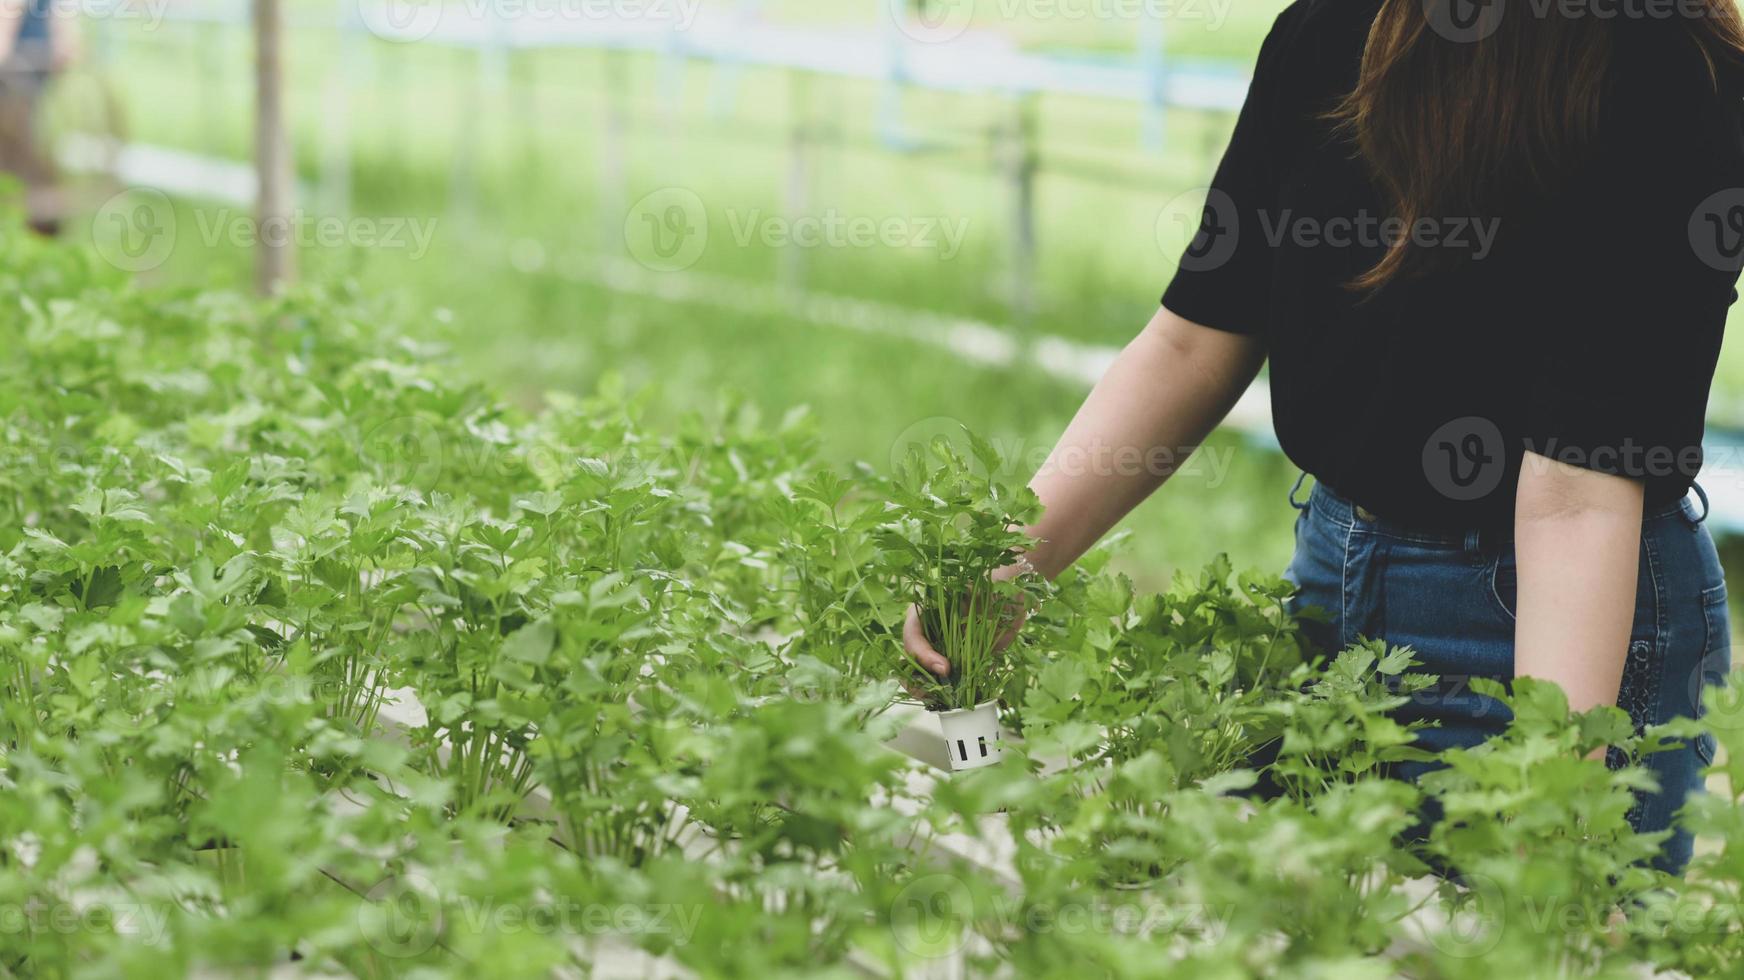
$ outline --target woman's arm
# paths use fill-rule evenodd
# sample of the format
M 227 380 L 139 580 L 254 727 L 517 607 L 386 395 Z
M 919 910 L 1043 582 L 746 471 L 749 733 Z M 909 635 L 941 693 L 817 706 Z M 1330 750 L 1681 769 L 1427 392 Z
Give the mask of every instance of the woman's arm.
M 0 0 L 0 61 L 4 61 L 12 55 L 24 9 L 24 0 Z
M 1556 681 L 1566 693 L 1572 710 L 1580 711 L 1617 702 L 1635 607 L 1643 509 L 1643 485 L 1637 480 L 1576 468 L 1530 452 L 1525 457 L 1516 501 L 1515 540 L 1518 580 L 1515 674 Z
M 1035 568 L 1050 578 L 1058 575 L 1171 476 L 1225 416 L 1253 380 L 1265 356 L 1263 345 L 1253 338 L 1201 326 L 1162 308 L 1121 354 L 1086 399 L 1030 485 L 1046 509 L 1043 518 L 1028 532 L 1040 542 L 1028 558 Z
M 54 19 L 51 25 L 51 68 L 55 71 L 64 71 L 70 68 L 82 58 L 84 50 L 82 25 L 79 16 L 70 10 L 63 10 L 61 4 L 57 4 L 51 9 Z
M 1043 518 L 1027 530 L 1039 543 L 1027 557 L 1031 567 L 1051 578 L 1059 574 L 1163 483 L 1224 417 L 1256 375 L 1265 357 L 1263 345 L 1255 339 L 1194 324 L 1161 308 L 1139 335 L 1125 348 L 1087 398 L 1030 485 L 1046 509 Z M 910 655 L 938 676 L 948 676 L 950 663 L 927 642 L 917 610 L 909 609 L 903 640 Z M 1008 566 L 1015 575 L 1020 566 Z

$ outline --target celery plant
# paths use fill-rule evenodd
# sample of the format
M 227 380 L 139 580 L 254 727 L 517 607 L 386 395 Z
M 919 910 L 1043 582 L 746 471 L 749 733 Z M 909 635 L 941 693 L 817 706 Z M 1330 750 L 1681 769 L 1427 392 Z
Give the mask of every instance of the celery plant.
M 883 536 L 885 564 L 898 581 L 894 591 L 909 598 L 921 611 L 927 636 L 953 666 L 949 678 L 940 678 L 904 657 L 900 673 L 934 710 L 966 709 L 1007 694 L 1017 679 L 1019 659 L 1003 648 L 1020 626 L 1028 607 L 1043 595 L 1047 586 L 1039 576 L 1013 573 L 1032 540 L 1021 529 L 1036 519 L 1041 507 L 1030 490 L 1003 482 L 1009 468 L 994 447 L 964 430 L 972 456 L 967 458 L 943 438 L 913 449 L 890 483 L 889 519 Z

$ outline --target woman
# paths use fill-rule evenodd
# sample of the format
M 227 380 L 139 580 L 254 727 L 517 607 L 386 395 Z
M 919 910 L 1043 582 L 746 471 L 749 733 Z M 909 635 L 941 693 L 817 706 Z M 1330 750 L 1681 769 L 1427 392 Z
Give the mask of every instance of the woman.
M 0 3 L 0 172 L 14 175 L 23 185 L 28 226 L 39 234 L 52 238 L 60 233 L 62 205 L 56 164 L 42 143 L 40 107 L 49 82 L 71 62 L 78 44 L 78 26 L 71 9 L 62 9 L 52 0 L 10 0 Z
M 1196 446 L 1223 417 L 1268 358 L 1275 428 L 1286 454 L 1316 481 L 1298 517 L 1291 576 L 1300 606 L 1326 609 L 1331 622 L 1306 626 L 1331 651 L 1364 635 L 1411 647 L 1442 685 L 1401 712 L 1437 723 L 1422 736 L 1428 748 L 1475 744 L 1507 724 L 1503 706 L 1469 691 L 1469 678 L 1531 676 L 1559 682 L 1575 710 L 1618 703 L 1642 726 L 1698 713 L 1701 687 L 1730 669 L 1725 587 L 1714 547 L 1688 494 L 1699 466 L 1706 398 L 1744 249 L 1744 130 L 1738 93 L 1744 34 L 1731 0 L 1617 6 L 1429 0 L 1299 0 L 1279 17 L 1261 52 L 1251 91 L 1205 204 L 1203 223 L 1153 319 L 1097 385 L 1032 485 L 1047 508 L 1024 566 L 1057 575 L 1169 475 L 1083 471 L 1059 461 L 1109 458 L 1106 448 Z M 1665 830 L 1714 750 L 1708 739 L 1648 759 L 1662 787 L 1631 814 L 1639 830 Z M 941 676 L 948 668 L 911 614 L 904 639 L 911 655 Z M 1675 873 L 1689 860 L 1690 838 L 1681 831 L 1667 842 L 1659 866 Z

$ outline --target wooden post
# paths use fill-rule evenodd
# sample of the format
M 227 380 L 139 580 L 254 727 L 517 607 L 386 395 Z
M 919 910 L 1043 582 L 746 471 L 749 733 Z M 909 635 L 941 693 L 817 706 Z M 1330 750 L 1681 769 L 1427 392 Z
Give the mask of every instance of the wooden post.
M 601 115 L 600 150 L 598 156 L 599 212 L 609 219 L 598 224 L 604 238 L 603 247 L 607 254 L 620 254 L 624 246 L 623 222 L 628 214 L 626 145 L 629 116 L 626 104 L 629 81 L 624 52 L 607 48 L 600 55 L 606 101 Z
M 338 0 L 335 23 L 339 61 L 325 79 L 323 98 L 324 110 L 320 164 L 320 181 L 319 196 L 323 214 L 347 217 L 351 215 L 352 181 L 350 92 L 364 89 L 358 69 L 369 48 L 357 37 L 363 28 L 355 4 L 342 0 Z
M 491 85 L 490 78 L 493 72 L 488 45 L 456 46 L 453 57 L 460 62 L 470 57 L 472 72 L 455 69 L 455 83 L 461 90 L 457 93 L 454 104 L 459 107 L 457 127 L 450 165 L 449 188 L 449 208 L 457 223 L 468 232 L 476 226 L 479 144 L 483 141 L 482 120 L 486 99 L 484 90 Z
M 811 77 L 804 69 L 789 69 L 789 109 L 791 120 L 789 147 L 789 163 L 784 198 L 785 214 L 791 223 L 803 219 L 811 204 L 811 122 L 810 99 Z M 804 289 L 806 250 L 791 240 L 781 253 L 778 269 L 778 283 L 783 290 L 795 296 Z
M 904 123 L 904 100 L 906 68 L 906 43 L 900 26 L 906 15 L 905 0 L 882 0 L 886 12 L 885 37 L 885 62 L 878 119 L 879 135 L 887 148 L 901 150 L 907 147 L 906 127 Z
M 241 11 L 231 8 L 222 13 L 224 21 L 214 20 L 195 26 L 190 36 L 198 49 L 195 58 L 200 70 L 201 84 L 200 103 L 202 120 L 201 135 L 205 152 L 220 158 L 234 153 L 234 144 L 227 144 L 224 122 L 226 118 L 225 105 L 227 90 L 224 78 L 223 53 L 228 49 L 225 42 L 241 21 Z
M 255 151 L 258 178 L 256 264 L 256 288 L 263 296 L 271 294 L 293 279 L 295 263 L 295 244 L 290 225 L 293 202 L 293 176 L 283 103 L 282 22 L 280 0 L 253 0 L 256 53 L 256 96 Z
M 1162 12 L 1149 12 L 1140 23 L 1138 60 L 1144 71 L 1147 83 L 1147 104 L 1143 110 L 1142 142 L 1147 150 L 1157 153 L 1163 152 L 1166 135 L 1167 93 L 1167 79 L 1165 57 L 1165 28 Z
M 1023 92 L 1012 95 L 1010 119 L 1005 131 L 1002 165 L 1010 188 L 1011 218 L 1008 257 L 1009 288 L 1008 295 L 1011 308 L 1019 322 L 1028 322 L 1034 311 L 1034 279 L 1036 264 L 1036 247 L 1034 185 L 1039 164 L 1036 146 L 1036 97 L 1033 93 Z

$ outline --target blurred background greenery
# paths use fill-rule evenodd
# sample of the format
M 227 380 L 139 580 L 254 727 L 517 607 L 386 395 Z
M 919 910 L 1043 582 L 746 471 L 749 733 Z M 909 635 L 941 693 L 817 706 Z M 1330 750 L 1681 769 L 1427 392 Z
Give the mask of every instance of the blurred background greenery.
M 1147 101 L 989 85 L 940 90 L 902 80 L 762 64 L 748 41 L 742 61 L 687 56 L 673 42 L 613 48 L 549 43 L 560 25 L 536 17 L 690 19 L 661 37 L 766 37 L 830 52 L 945 51 L 1045 58 L 1052 71 L 1143 71 L 1242 81 L 1282 0 L 948 0 L 898 8 L 882 0 L 649 0 L 641 4 L 561 0 L 510 9 L 508 0 L 447 6 L 432 36 L 405 44 L 383 22 L 418 25 L 427 8 L 293 0 L 289 5 L 287 88 L 303 213 L 372 220 L 379 238 L 399 221 L 400 242 L 367 244 L 355 233 L 301 247 L 302 277 L 352 280 L 398 300 L 420 332 L 453 348 L 457 364 L 531 406 L 548 390 L 587 391 L 611 374 L 644 391 L 655 422 L 742 396 L 774 416 L 809 405 L 827 457 L 886 465 L 894 445 L 947 419 L 969 424 L 1026 462 L 1038 462 L 1081 398 L 1096 363 L 1148 320 L 1189 231 L 1180 202 L 1208 180 L 1234 120 L 1227 108 L 1158 108 Z M 241 166 L 250 159 L 253 68 L 245 4 L 168 5 L 138 16 L 87 17 L 85 56 L 54 93 L 58 130 L 112 132 L 123 142 Z M 1259 437 L 1221 433 L 1198 474 L 1181 476 L 1132 517 L 1123 565 L 1148 586 L 1227 551 L 1238 567 L 1281 568 L 1289 553 L 1293 469 Z M 70 233 L 90 236 L 106 255 L 138 231 L 141 201 L 175 232 L 140 278 L 187 288 L 248 287 L 250 250 L 226 233 L 248 213 L 189 167 L 165 187 L 135 158 L 120 179 L 86 178 Z M 910 239 L 794 245 L 763 231 L 793 219 L 890 222 Z M 707 233 L 678 269 L 648 248 L 677 199 L 700 210 Z M 1717 406 L 1744 392 L 1744 356 L 1729 344 Z M 931 46 L 895 22 L 946 25 L 952 36 Z M 445 30 L 470 19 L 484 42 L 444 44 Z M 548 36 L 535 47 L 503 42 L 511 31 Z M 408 224 L 429 230 L 428 247 L 409 243 Z

